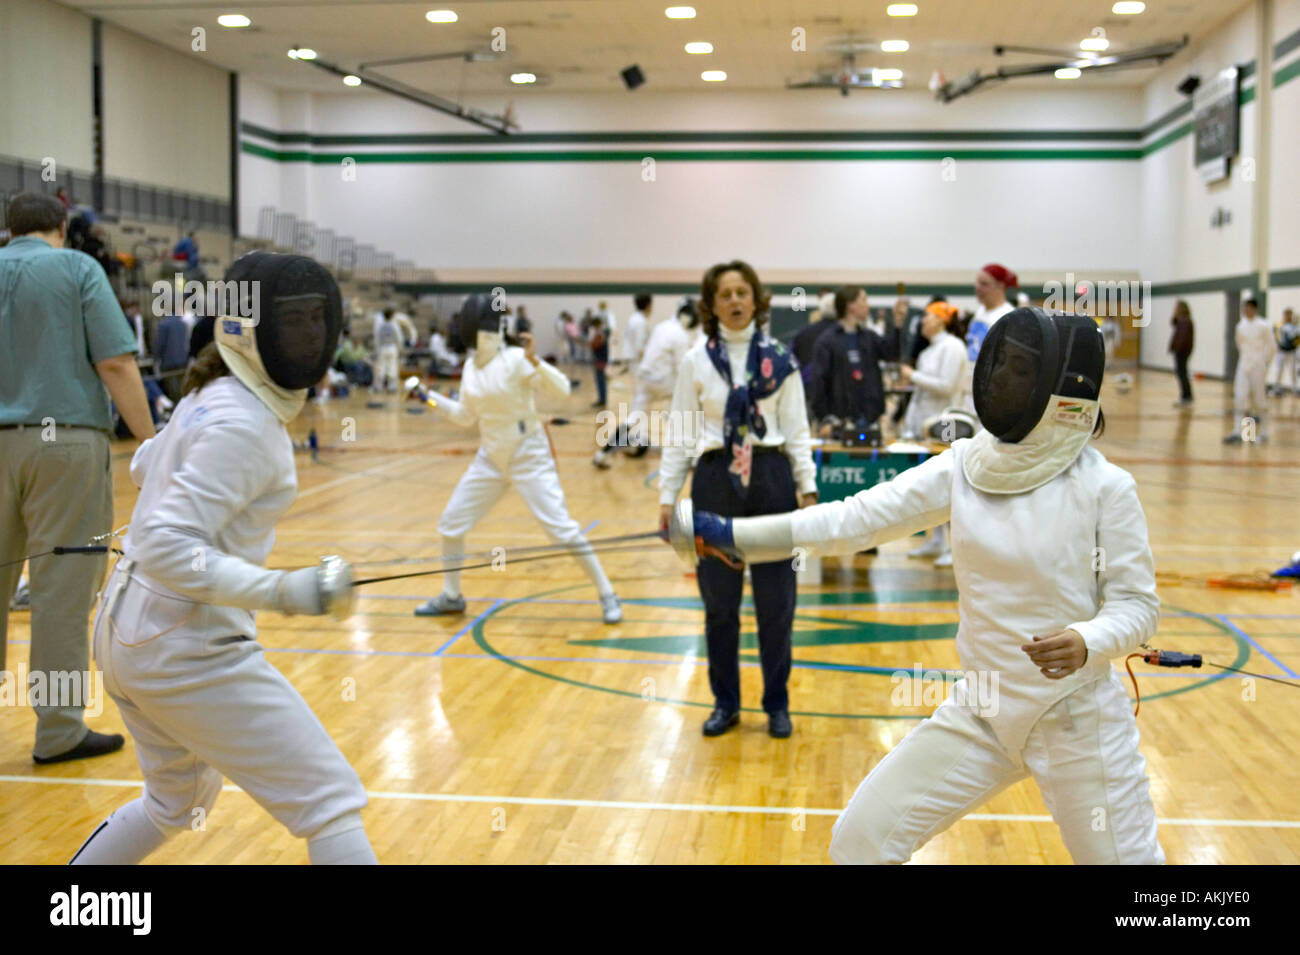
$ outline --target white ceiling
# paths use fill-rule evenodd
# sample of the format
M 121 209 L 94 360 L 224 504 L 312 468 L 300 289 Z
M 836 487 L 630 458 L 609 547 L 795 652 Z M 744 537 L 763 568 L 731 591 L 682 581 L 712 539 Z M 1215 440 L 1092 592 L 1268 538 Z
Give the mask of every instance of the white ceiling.
M 488 50 L 494 27 L 505 27 L 506 53 L 496 62 L 467 63 L 457 60 L 384 68 L 383 72 L 426 91 L 453 97 L 462 93 L 519 90 L 508 82 L 510 73 L 526 69 L 538 75 L 544 88 L 562 91 L 621 90 L 620 70 L 636 62 L 646 75 L 646 90 L 708 90 L 716 87 L 699 79 L 702 69 L 724 69 L 728 88 L 775 89 L 839 65 L 839 55 L 827 47 L 847 35 L 864 44 L 903 38 L 911 44 L 906 53 L 886 54 L 875 49 L 858 54 L 857 67 L 901 67 L 907 87 L 924 89 L 934 70 L 953 80 L 973 70 L 1050 60 L 1025 54 L 993 55 L 995 43 L 1076 51 L 1080 40 L 1102 27 L 1115 53 L 1188 35 L 1195 44 L 1249 0 L 1151 0 L 1139 16 L 1114 16 L 1110 0 L 917 0 L 919 15 L 907 19 L 886 16 L 887 0 L 694 0 L 695 20 L 667 20 L 664 0 L 426 0 L 415 2 L 369 0 L 61 0 L 67 5 L 189 54 L 193 27 L 206 29 L 206 60 L 281 89 L 339 91 L 339 79 L 286 57 L 289 46 L 310 46 L 323 58 L 349 69 L 367 61 L 471 49 Z M 1141 85 L 1152 75 L 1153 67 L 1085 77 L 1076 84 Z M 253 20 L 252 27 L 232 31 L 215 22 L 222 13 L 242 13 Z M 459 14 L 458 23 L 434 25 L 424 19 L 427 10 L 450 8 Z M 685 42 L 711 41 L 715 52 L 703 56 L 684 53 Z M 806 53 L 792 50 L 792 29 L 806 30 Z M 1020 82 L 1061 83 L 1051 78 Z M 887 95 L 866 90 L 854 96 Z

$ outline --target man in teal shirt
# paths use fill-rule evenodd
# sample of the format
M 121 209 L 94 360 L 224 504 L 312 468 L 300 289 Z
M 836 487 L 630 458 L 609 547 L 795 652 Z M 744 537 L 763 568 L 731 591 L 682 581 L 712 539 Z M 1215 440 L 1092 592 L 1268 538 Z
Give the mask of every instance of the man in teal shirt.
M 0 668 L 4 670 L 9 602 L 25 554 L 43 554 L 57 547 L 82 545 L 112 529 L 113 510 L 110 450 L 110 396 L 133 434 L 143 441 L 155 433 L 135 357 L 135 339 L 102 269 L 89 255 L 62 248 L 66 234 L 66 210 L 56 197 L 25 192 L 11 199 L 6 219 L 14 239 L 0 251 Z M 84 706 L 102 706 L 103 690 L 90 680 L 87 626 L 92 603 L 107 563 L 104 555 L 50 555 L 30 560 L 31 619 L 30 688 L 19 687 L 38 714 L 33 760 L 47 764 L 120 750 L 124 737 L 93 732 L 84 724 Z

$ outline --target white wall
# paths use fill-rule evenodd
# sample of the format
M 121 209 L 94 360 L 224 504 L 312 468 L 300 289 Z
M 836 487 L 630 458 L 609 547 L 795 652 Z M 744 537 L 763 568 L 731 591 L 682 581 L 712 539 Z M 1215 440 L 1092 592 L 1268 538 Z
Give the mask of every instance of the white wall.
M 1272 270 L 1300 270 L 1300 75 L 1273 89 L 1272 170 L 1270 189 L 1269 253 Z M 1274 38 L 1279 41 L 1300 29 L 1300 0 L 1274 0 Z M 1300 312 L 1300 285 L 1271 288 L 1268 303 L 1269 317 L 1279 321 L 1284 308 L 1289 306 Z M 1300 64 L 1300 49 L 1275 62 L 1275 71 Z
M 522 144 L 484 134 L 480 154 L 505 149 L 544 153 L 576 149 L 630 152 L 623 161 L 418 162 L 357 164 L 355 181 L 344 180 L 340 158 L 372 152 L 475 150 L 475 146 L 319 146 L 329 163 L 281 162 L 281 208 L 435 268 L 698 269 L 723 256 L 743 256 L 766 268 L 969 270 L 988 260 L 1004 261 L 1019 271 L 1133 270 L 1139 249 L 1135 233 L 1110 227 L 1111 210 L 1133 209 L 1138 201 L 1136 163 L 1119 160 L 967 159 L 961 151 L 983 147 L 1012 153 L 1047 148 L 1135 148 L 1137 143 L 1108 141 L 929 141 L 900 134 L 887 142 L 718 143 L 701 146 L 662 143 Z M 516 104 L 525 132 L 639 130 L 947 130 L 985 133 L 994 129 L 1062 130 L 1136 128 L 1140 104 L 1131 90 L 1053 91 L 990 91 L 944 107 L 923 94 L 711 93 L 708 97 L 672 94 L 582 95 L 529 94 Z M 424 131 L 473 133 L 473 127 L 363 89 L 333 96 L 281 95 L 281 130 L 333 135 Z M 927 150 L 929 158 L 843 161 L 720 159 L 672 161 L 663 152 L 696 148 L 736 150 Z M 657 155 L 654 181 L 644 181 L 642 159 Z M 947 178 L 940 160 L 951 152 L 959 158 Z M 307 149 L 297 142 L 278 149 Z
M 50 156 L 59 165 L 85 172 L 93 170 L 92 105 L 92 59 L 90 19 L 47 0 L 3 0 L 0 4 L 0 154 L 38 162 Z
M 104 175 L 228 199 L 230 188 L 229 100 L 228 72 L 202 62 L 197 55 L 185 56 L 106 23 L 103 27 L 104 123 Z

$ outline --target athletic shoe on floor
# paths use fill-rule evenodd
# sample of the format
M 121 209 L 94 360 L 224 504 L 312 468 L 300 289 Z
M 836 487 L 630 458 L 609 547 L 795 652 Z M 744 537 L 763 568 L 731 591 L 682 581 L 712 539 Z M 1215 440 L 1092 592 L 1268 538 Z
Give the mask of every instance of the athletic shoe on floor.
M 605 448 L 597 451 L 593 457 L 592 462 L 594 466 L 600 469 L 609 469 L 612 465 L 609 459 L 610 454 Z
M 30 594 L 30 589 L 27 581 L 22 581 L 19 585 L 10 603 L 10 610 L 30 610 L 31 605 Z
M 414 612 L 415 616 L 432 616 L 448 614 L 457 614 L 464 613 L 467 605 L 463 596 L 452 597 L 444 593 L 440 593 L 439 595 L 416 608 Z
M 937 568 L 945 568 L 954 566 L 951 551 L 946 551 L 938 556 L 934 562 L 933 566 Z
M 944 549 L 940 540 L 936 537 L 930 537 L 924 544 L 909 551 L 907 556 L 910 558 L 920 558 L 937 557 L 942 554 Z
M 601 597 L 602 614 L 604 623 L 610 625 L 619 623 L 622 619 L 621 603 L 616 595 L 612 593 Z
M 34 762 L 43 765 L 110 754 L 123 748 L 125 738 L 119 734 L 101 734 L 90 730 L 80 743 L 72 749 L 51 757 L 40 757 L 33 755 Z

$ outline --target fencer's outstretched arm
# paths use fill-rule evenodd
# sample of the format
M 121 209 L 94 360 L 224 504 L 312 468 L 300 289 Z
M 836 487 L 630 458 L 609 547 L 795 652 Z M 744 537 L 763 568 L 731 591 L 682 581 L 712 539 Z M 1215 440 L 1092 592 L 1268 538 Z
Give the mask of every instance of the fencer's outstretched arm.
M 525 357 L 526 371 L 535 371 L 535 374 L 530 374 L 529 379 L 536 387 L 546 391 L 559 398 L 569 397 L 570 391 L 570 380 L 563 372 L 547 362 L 539 358 L 534 367 Z
M 1139 500 L 1134 479 L 1127 473 L 1115 468 L 1102 487 L 1094 564 L 1102 608 L 1092 620 L 1073 623 L 1068 627 L 1082 636 L 1090 654 L 1113 658 L 1132 652 L 1155 633 L 1158 624 L 1160 602 L 1157 595 L 1153 556 L 1149 546 L 1147 522 Z
M 477 421 L 477 414 L 473 405 L 468 402 L 459 402 L 438 392 L 425 389 L 417 376 L 412 376 L 405 381 L 406 394 L 414 396 L 427 405 L 447 415 L 454 423 L 471 428 Z
M 268 569 L 219 549 L 213 542 L 234 516 L 249 507 L 277 477 L 269 468 L 273 455 L 266 436 L 256 422 L 233 418 L 209 420 L 196 430 L 169 485 L 154 508 L 132 521 L 129 558 L 143 571 L 178 594 L 205 603 L 250 610 L 273 609 L 291 613 L 322 613 L 316 568 L 289 571 Z
M 797 551 L 811 556 L 853 553 L 942 524 L 949 519 L 954 460 L 951 449 L 903 472 L 892 480 L 863 491 L 845 500 L 825 503 L 784 514 L 742 518 L 718 518 L 714 515 L 694 515 L 694 532 L 705 544 L 736 552 L 748 562 L 759 563 L 787 559 Z

